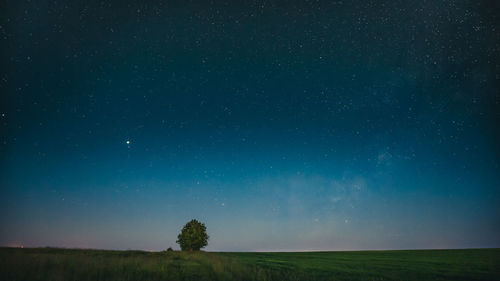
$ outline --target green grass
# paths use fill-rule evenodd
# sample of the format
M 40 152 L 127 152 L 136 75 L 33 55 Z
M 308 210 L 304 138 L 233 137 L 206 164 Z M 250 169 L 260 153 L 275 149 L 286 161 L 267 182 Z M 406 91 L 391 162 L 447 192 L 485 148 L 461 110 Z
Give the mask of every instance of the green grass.
M 469 280 L 500 280 L 500 249 L 440 250 L 381 251 L 265 253 L 232 253 L 200 252 L 196 253 L 176 252 L 111 251 L 97 250 L 84 250 L 41 248 L 32 249 L 0 248 L 0 280 L 28 280 L 32 281 L 41 280 L 91 280 L 95 281 L 104 280 L 222 280 Z

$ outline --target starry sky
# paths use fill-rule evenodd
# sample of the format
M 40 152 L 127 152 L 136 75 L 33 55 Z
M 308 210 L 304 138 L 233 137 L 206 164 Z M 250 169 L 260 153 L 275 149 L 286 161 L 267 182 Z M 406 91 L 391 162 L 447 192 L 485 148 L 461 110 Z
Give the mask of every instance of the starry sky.
M 210 237 L 208 251 L 280 251 L 500 247 L 500 10 L 497 1 L 460 0 L 420 1 L 401 0 L 383 1 L 80 1 L 7 1 L 0 2 L 0 245 L 34 247 L 49 246 L 114 249 L 164 250 L 168 247 L 179 248 L 175 241 L 182 226 L 193 217 L 206 223 Z

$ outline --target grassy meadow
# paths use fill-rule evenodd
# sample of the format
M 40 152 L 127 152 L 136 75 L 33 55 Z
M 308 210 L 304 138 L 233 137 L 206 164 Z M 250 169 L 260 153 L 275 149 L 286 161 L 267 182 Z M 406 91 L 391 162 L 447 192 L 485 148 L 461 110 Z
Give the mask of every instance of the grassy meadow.
M 117 251 L 44 248 L 25 249 L 13 248 L 0 248 L 0 280 L 14 281 L 19 280 L 49 280 L 53 281 L 64 280 L 128 280 L 132 281 L 149 280 L 307 280 L 483 280 L 500 280 L 500 249 L 437 250 L 380 251 L 322 252 L 260 253 L 198 252 L 192 253 L 175 251 L 170 252 Z

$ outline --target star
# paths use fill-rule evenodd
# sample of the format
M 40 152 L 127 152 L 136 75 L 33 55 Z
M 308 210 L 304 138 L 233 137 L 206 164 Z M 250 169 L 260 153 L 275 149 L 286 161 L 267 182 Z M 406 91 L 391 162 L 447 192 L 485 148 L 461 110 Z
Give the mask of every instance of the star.
M 128 140 L 126 140 L 126 144 L 129 145 L 130 143 L 130 141 Z

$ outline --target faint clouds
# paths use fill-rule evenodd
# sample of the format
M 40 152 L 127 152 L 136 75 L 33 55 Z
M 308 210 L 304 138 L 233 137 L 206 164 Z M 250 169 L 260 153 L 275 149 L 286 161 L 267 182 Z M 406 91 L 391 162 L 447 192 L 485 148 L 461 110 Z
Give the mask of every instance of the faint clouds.
M 342 197 L 338 196 L 334 196 L 330 198 L 330 201 L 333 203 L 337 203 L 341 201 L 342 199 Z
M 386 150 L 379 152 L 377 158 L 377 165 L 379 166 L 383 165 L 387 165 L 391 163 L 392 158 L 392 154 Z

